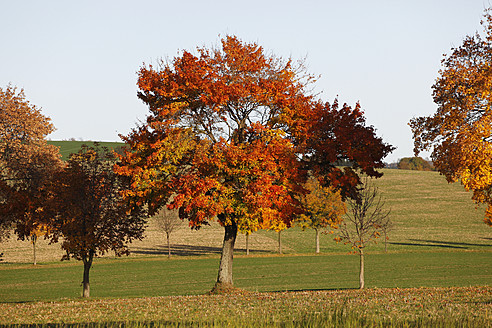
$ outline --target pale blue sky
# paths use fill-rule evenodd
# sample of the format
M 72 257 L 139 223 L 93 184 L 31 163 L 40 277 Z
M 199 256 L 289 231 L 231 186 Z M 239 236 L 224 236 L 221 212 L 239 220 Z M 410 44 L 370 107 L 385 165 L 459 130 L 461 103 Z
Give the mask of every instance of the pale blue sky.
M 73 138 L 88 140 L 119 141 L 118 133 L 127 134 L 137 121 L 145 119 L 147 108 L 136 98 L 136 72 L 143 63 L 154 63 L 160 58 L 177 56 L 182 49 L 192 50 L 199 46 L 212 46 L 218 44 L 221 35 L 233 34 L 245 41 L 254 41 L 278 56 L 300 59 L 305 57 L 309 72 L 322 76 L 316 85 L 323 99 L 331 102 L 338 95 L 339 101 L 351 104 L 360 101 L 368 122 L 376 127 L 378 134 L 398 149 L 385 159 L 389 162 L 412 155 L 412 141 L 408 121 L 415 116 L 429 115 L 437 109 L 431 98 L 431 87 L 438 74 L 443 53 L 449 53 L 451 47 L 460 45 L 464 36 L 481 30 L 480 22 L 484 9 L 490 5 L 488 0 L 315 1 L 311 0 L 257 1 L 153 1 L 149 0 L 129 1 L 48 1 L 12 1 L 0 0 L 1 49 L 0 54 L 0 86 L 5 87 L 9 82 L 24 89 L 29 101 L 42 108 L 43 113 L 51 118 L 58 131 L 49 136 L 54 140 Z

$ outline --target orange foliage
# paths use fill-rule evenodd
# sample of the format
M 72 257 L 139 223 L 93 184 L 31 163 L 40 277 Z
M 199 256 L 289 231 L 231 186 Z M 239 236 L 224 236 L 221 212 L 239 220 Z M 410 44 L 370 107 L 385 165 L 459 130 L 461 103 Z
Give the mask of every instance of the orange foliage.
M 151 66 L 141 68 L 139 75 L 139 96 L 149 107 L 150 113 L 147 122 L 122 139 L 132 147 L 122 159 L 123 163 L 117 169 L 120 174 L 131 176 L 133 180 L 132 189 L 126 191 L 126 196 L 138 204 L 147 202 L 153 212 L 165 204 L 175 192 L 170 208 L 180 208 L 181 217 L 189 219 L 192 226 L 197 227 L 223 212 L 230 219 L 245 220 L 253 231 L 276 222 L 284 222 L 288 227 L 295 214 L 303 211 L 293 195 L 304 193 L 302 185 L 308 169 L 314 169 L 317 174 L 324 177 L 324 182 L 344 191 L 344 195 L 349 195 L 360 181 L 354 169 L 360 168 L 370 175 L 379 175 L 374 169 L 383 165 L 382 158 L 393 149 L 374 136 L 374 128 L 366 126 L 359 104 L 354 110 L 345 104 L 339 111 L 337 101 L 333 105 L 317 102 L 305 89 L 315 79 L 308 75 L 303 79 L 299 73 L 301 67 L 272 56 L 266 56 L 260 45 L 244 43 L 231 35 L 222 40 L 222 49 L 197 48 L 198 56 L 186 51 L 169 63 L 162 63 L 158 70 Z M 342 157 L 354 162 L 354 168 L 339 169 L 333 164 Z
M 346 207 L 339 192 L 334 191 L 332 187 L 322 187 L 317 179 L 311 177 L 306 184 L 306 189 L 310 192 L 302 196 L 302 203 L 304 204 L 305 212 L 297 220 L 298 224 L 303 228 L 322 229 L 329 227 L 335 229 L 342 220 L 342 216 L 346 213 Z
M 331 185 L 345 196 L 353 195 L 359 180 L 356 170 L 360 168 L 369 175 L 378 176 L 374 168 L 383 167 L 382 158 L 393 149 L 377 138 L 373 127 L 367 127 L 359 104 L 354 110 L 345 104 L 340 110 L 336 101 L 333 105 L 320 103 L 308 90 L 314 78 L 306 73 L 302 65 L 267 54 L 256 43 L 245 43 L 233 36 L 227 36 L 222 41 L 221 47 L 213 49 L 198 48 L 196 55 L 186 51 L 171 61 L 163 62 L 157 69 L 150 65 L 140 68 L 138 82 L 139 98 L 148 105 L 150 113 L 146 122 L 122 138 L 130 147 L 116 167 L 118 173 L 132 179 L 132 187 L 125 191 L 125 197 L 136 206 L 147 204 L 152 214 L 166 204 L 170 209 L 179 209 L 180 217 L 189 220 L 191 227 L 198 228 L 212 220 L 217 220 L 226 227 L 226 236 L 233 246 L 237 230 L 252 232 L 261 229 L 281 230 L 290 226 L 293 220 L 305 210 L 298 199 L 306 192 L 303 185 L 310 170 L 326 184 Z M 346 159 L 355 163 L 353 168 L 339 169 L 334 165 L 338 159 Z
M 439 77 L 433 87 L 433 95 L 434 101 L 439 107 L 433 116 L 415 118 L 410 121 L 410 125 L 413 131 L 416 155 L 422 150 L 432 149 L 432 159 L 437 170 L 445 176 L 449 182 L 461 181 L 466 190 L 472 190 L 474 200 L 478 203 L 485 203 L 489 205 L 486 213 L 485 222 L 492 226 L 492 111 L 491 107 L 492 93 L 492 16 L 489 10 L 485 12 L 485 19 L 482 23 L 485 31 L 485 38 L 478 34 L 466 37 L 460 47 L 452 49 L 452 53 L 443 59 Z
M 56 170 L 60 167 L 61 163 L 59 152 L 57 148 L 47 143 L 46 136 L 54 130 L 49 118 L 43 116 L 37 107 L 29 103 L 22 90 L 18 91 L 15 87 L 9 86 L 5 89 L 0 89 L 0 224 L 15 224 L 17 233 L 20 238 L 28 238 L 42 220 L 44 201 L 47 196 L 47 184 Z

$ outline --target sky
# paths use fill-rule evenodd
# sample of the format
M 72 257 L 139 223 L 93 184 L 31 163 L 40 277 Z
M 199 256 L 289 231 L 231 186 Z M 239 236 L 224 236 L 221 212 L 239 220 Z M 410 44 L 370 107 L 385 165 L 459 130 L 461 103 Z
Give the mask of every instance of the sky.
M 179 56 L 182 50 L 195 51 L 196 47 L 212 47 L 219 44 L 222 36 L 235 35 L 246 42 L 256 42 L 268 52 L 284 58 L 304 59 L 309 72 L 320 77 L 314 88 L 323 100 L 331 102 L 335 99 L 353 106 L 360 102 L 368 124 L 376 127 L 377 135 L 397 149 L 384 160 L 392 163 L 403 157 L 413 156 L 413 142 L 408 122 L 413 117 L 433 115 L 437 107 L 433 102 L 431 87 L 438 75 L 443 55 L 461 44 L 465 36 L 482 30 L 480 23 L 485 9 L 490 6 L 489 0 L 344 0 L 310 0 L 188 1 L 126 0 L 46 1 L 30 0 L 9 1 L 0 0 L 0 41 L 0 87 L 5 88 L 9 84 L 23 88 L 28 101 L 41 108 L 43 114 L 50 117 L 57 130 L 47 137 L 53 140 L 69 140 L 120 141 L 119 134 L 127 135 L 140 121 L 145 121 L 148 110 L 137 97 L 137 71 L 145 64 L 156 64 L 159 60 Z

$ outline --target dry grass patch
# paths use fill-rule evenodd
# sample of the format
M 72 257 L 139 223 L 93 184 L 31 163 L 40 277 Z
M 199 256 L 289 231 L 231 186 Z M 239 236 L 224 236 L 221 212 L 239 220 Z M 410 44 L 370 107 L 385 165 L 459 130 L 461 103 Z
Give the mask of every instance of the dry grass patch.
M 444 319 L 450 322 L 462 322 L 465 317 L 468 322 L 477 323 L 485 327 L 492 322 L 492 287 L 467 287 L 462 288 L 372 289 L 363 291 L 353 290 L 267 293 L 243 293 L 223 295 L 184 296 L 125 299 L 98 299 L 86 301 L 78 300 L 44 303 L 0 304 L 0 324 L 24 324 L 114 322 L 186 322 L 190 323 L 232 321 L 260 323 L 292 323 L 308 316 L 328 317 L 330 313 L 342 310 L 356 317 L 383 322 L 412 322 L 420 318 L 436 320 Z

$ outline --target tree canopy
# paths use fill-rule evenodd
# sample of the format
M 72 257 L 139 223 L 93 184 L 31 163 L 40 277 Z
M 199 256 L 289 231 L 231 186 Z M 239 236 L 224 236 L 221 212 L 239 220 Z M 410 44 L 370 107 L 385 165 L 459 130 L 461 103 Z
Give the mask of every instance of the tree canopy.
M 420 157 L 406 157 L 401 159 L 400 159 L 397 165 L 398 169 L 411 170 L 426 171 L 430 171 L 434 170 L 434 166 L 431 163 Z
M 46 194 L 46 184 L 61 164 L 59 152 L 57 148 L 47 143 L 46 136 L 55 130 L 49 118 L 43 115 L 39 109 L 27 100 L 23 91 L 9 85 L 4 89 L 0 88 L 0 225 L 14 225 L 19 238 L 29 238 L 31 231 L 36 229 L 43 211 L 43 204 Z
M 163 62 L 157 68 L 150 65 L 142 67 L 138 77 L 139 97 L 148 107 L 150 112 L 146 121 L 122 139 L 131 147 L 121 159 L 121 163 L 117 168 L 118 173 L 132 177 L 132 186 L 124 194 L 135 205 L 147 204 L 153 213 L 166 204 L 179 210 L 180 217 L 188 220 L 193 229 L 216 219 L 225 227 L 224 245 L 217 283 L 232 284 L 232 257 L 238 226 L 252 231 L 284 225 L 288 228 L 295 217 L 304 212 L 298 196 L 307 192 L 302 184 L 306 181 L 308 171 L 314 172 L 326 185 L 331 184 L 348 196 L 356 189 L 359 179 L 355 169 L 360 168 L 369 175 L 377 176 L 376 168 L 383 167 L 382 158 L 393 149 L 374 134 L 374 129 L 366 124 L 359 105 L 353 109 L 346 104 L 339 110 L 337 101 L 332 105 L 319 101 L 309 91 L 314 78 L 306 72 L 301 64 L 266 54 L 263 48 L 254 43 L 246 43 L 233 36 L 226 36 L 217 48 L 198 48 L 196 54 L 185 51 L 171 61 Z M 335 162 L 344 158 L 353 162 L 355 166 L 342 169 L 336 167 Z
M 416 154 L 423 150 L 432 150 L 432 159 L 437 170 L 444 175 L 449 182 L 461 181 L 466 190 L 473 190 L 473 198 L 476 202 L 488 204 L 485 220 L 487 224 L 492 225 L 492 113 L 491 105 L 492 93 L 490 86 L 492 82 L 492 16 L 490 10 L 486 10 L 482 24 L 484 31 L 483 36 L 478 33 L 466 37 L 459 47 L 451 49 L 451 54 L 446 56 L 442 62 L 442 68 L 439 72 L 439 76 L 432 88 L 434 101 L 438 106 L 437 110 L 432 116 L 415 118 L 410 121 L 414 139 L 414 149 Z
M 306 183 L 305 186 L 308 192 L 307 194 L 301 196 L 301 202 L 304 207 L 304 213 L 302 214 L 296 219 L 296 223 L 303 229 L 310 228 L 315 230 L 316 234 L 316 253 L 320 253 L 319 236 L 320 230 L 330 227 L 334 229 L 338 227 L 342 220 L 342 216 L 346 213 L 346 207 L 344 202 L 343 202 L 339 191 L 334 191 L 332 187 L 322 187 L 316 178 L 311 177 Z
M 89 272 L 94 256 L 112 251 L 118 256 L 129 254 L 127 244 L 133 240 L 142 238 L 147 217 L 145 211 L 140 207 L 129 208 L 127 203 L 122 197 L 122 191 L 128 188 L 128 178 L 116 174 L 113 169 L 115 162 L 114 154 L 96 144 L 95 147 L 83 146 L 78 153 L 71 155 L 67 165 L 56 175 L 56 179 L 52 183 L 49 221 L 52 228 L 51 241 L 56 242 L 62 238 L 62 247 L 67 253 L 65 258 L 72 257 L 84 262 L 83 290 L 83 296 L 87 298 L 90 294 L 89 281 Z

